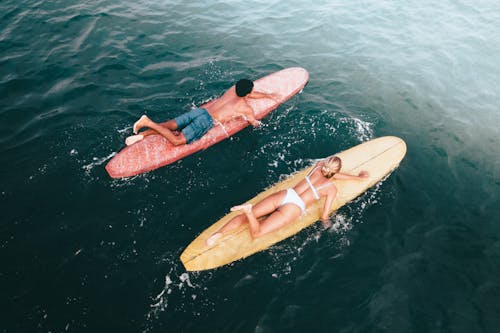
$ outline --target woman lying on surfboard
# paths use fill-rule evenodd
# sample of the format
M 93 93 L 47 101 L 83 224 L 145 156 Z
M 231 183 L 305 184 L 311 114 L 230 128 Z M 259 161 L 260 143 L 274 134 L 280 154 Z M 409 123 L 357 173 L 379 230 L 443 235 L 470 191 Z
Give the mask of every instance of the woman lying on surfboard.
M 261 98 L 271 98 L 279 103 L 281 97 L 275 94 L 271 94 L 253 91 L 254 84 L 251 80 L 245 79 L 241 79 L 214 102 L 205 107 L 196 108 L 169 121 L 162 125 L 154 122 L 144 114 L 133 126 L 133 131 L 135 135 L 131 136 L 126 139 L 126 144 L 130 145 L 141 140 L 146 136 L 153 134 L 160 134 L 176 146 L 190 143 L 200 138 L 215 125 L 221 125 L 230 120 L 237 117 L 242 117 L 256 128 L 260 123 L 255 117 L 253 109 L 247 102 L 248 98 L 258 99 Z M 138 133 L 143 127 L 148 127 L 148 130 Z M 173 132 L 178 130 L 182 131 L 178 134 Z
M 292 188 L 274 193 L 254 205 L 250 204 L 246 204 L 232 207 L 230 211 L 241 211 L 242 213 L 232 219 L 216 232 L 209 237 L 206 242 L 208 246 L 214 245 L 217 239 L 223 236 L 225 232 L 232 230 L 247 222 L 249 223 L 250 231 L 252 238 L 256 238 L 276 230 L 294 221 L 301 216 L 314 201 L 319 200 L 323 197 L 327 197 L 326 198 L 321 216 L 321 220 L 326 224 L 329 219 L 329 211 L 337 193 L 337 189 L 331 180 L 360 180 L 368 177 L 368 172 L 362 171 L 357 175 L 351 175 L 340 172 L 342 164 L 340 157 L 332 156 L 315 165 L 305 178 Z M 266 216 L 263 220 L 259 222 L 258 218 Z

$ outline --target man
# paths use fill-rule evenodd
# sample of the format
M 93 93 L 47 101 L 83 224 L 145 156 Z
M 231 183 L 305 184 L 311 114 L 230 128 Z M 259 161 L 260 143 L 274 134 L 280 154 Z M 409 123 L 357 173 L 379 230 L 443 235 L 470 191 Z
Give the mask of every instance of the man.
M 145 136 L 153 134 L 160 134 L 168 140 L 174 145 L 182 145 L 190 143 L 199 139 L 215 125 L 222 124 L 240 116 L 256 128 L 261 123 L 255 118 L 254 111 L 248 103 L 248 99 L 271 98 L 280 103 L 280 96 L 275 94 L 271 94 L 253 91 L 254 84 L 251 80 L 245 79 L 241 79 L 234 86 L 229 89 L 219 98 L 215 102 L 204 108 L 196 108 L 167 122 L 163 125 L 154 122 L 144 114 L 133 126 L 133 131 L 135 135 L 131 136 L 126 139 L 126 144 L 130 145 L 143 139 Z M 139 133 L 139 130 L 145 127 L 150 129 Z M 178 130 L 182 131 L 178 134 L 173 132 Z

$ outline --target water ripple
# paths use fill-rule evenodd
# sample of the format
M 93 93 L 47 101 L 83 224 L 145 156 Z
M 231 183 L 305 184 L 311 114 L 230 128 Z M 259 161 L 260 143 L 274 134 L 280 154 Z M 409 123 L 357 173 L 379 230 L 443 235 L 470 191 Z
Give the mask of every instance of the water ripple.
M 494 1 L 370 1 L 269 1 L 187 2 L 164 0 L 125 1 L 99 0 L 93 2 L 4 0 L 0 4 L 0 129 L 2 224 L 0 248 L 17 256 L 3 260 L 2 282 L 6 287 L 4 322 L 6 331 L 122 330 L 126 331 L 207 330 L 237 331 L 268 330 L 395 331 L 453 331 L 457 322 L 470 331 L 497 327 L 495 300 L 499 257 L 498 196 L 500 168 L 498 56 L 500 52 L 499 5 Z M 336 214 L 333 227 L 329 230 L 313 227 L 256 256 L 210 272 L 185 273 L 178 259 L 179 252 L 202 230 L 225 213 L 230 204 L 239 202 L 321 157 L 381 135 L 401 135 L 408 144 L 408 156 L 396 172 L 380 185 Z M 261 128 L 244 130 L 225 142 L 164 168 L 128 180 L 109 180 L 103 166 L 131 132 L 131 124 L 144 112 L 161 121 L 216 97 L 243 75 L 256 78 L 292 65 L 308 68 L 311 80 L 303 92 L 269 115 Z M 101 315 L 116 309 L 114 318 Z

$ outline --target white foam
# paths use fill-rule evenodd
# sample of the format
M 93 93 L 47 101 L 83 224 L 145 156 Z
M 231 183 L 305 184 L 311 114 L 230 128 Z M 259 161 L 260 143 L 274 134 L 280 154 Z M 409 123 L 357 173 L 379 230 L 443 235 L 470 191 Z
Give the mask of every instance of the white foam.
M 189 287 L 194 288 L 194 287 L 191 283 L 190 278 L 189 280 L 189 275 L 188 273 L 184 273 L 179 277 L 181 282 L 183 283 L 185 282 Z
M 373 124 L 370 123 L 357 118 L 352 117 L 354 124 L 356 127 L 356 132 L 357 132 L 359 136 L 357 137 L 362 141 L 366 141 L 372 138 L 373 138 Z
M 86 174 L 87 174 L 89 177 L 90 173 L 94 167 L 102 165 L 105 162 L 117 154 L 114 152 L 109 155 L 105 157 L 100 158 L 96 157 L 93 157 L 93 162 L 89 164 L 83 166 L 82 169 L 84 169 Z
M 120 134 L 131 131 L 133 126 L 131 125 L 126 126 L 125 128 L 121 129 L 116 130 L 120 133 Z
M 336 214 L 332 225 L 330 229 L 331 232 L 339 233 L 343 233 L 352 229 L 352 225 L 351 221 L 347 219 L 345 215 L 340 214 Z
M 360 142 L 368 141 L 374 137 L 373 128 L 373 124 L 367 121 L 351 116 L 352 117 L 342 117 L 338 119 L 339 122 L 347 124 L 352 130 L 355 133 L 353 133 Z
M 190 273 L 185 272 L 176 277 L 175 267 L 170 269 L 169 273 L 165 277 L 165 282 L 162 290 L 153 298 L 153 302 L 150 306 L 151 309 L 147 315 L 148 318 L 153 319 L 157 317 L 159 313 L 165 311 L 170 305 L 169 298 L 174 297 L 189 298 L 191 303 L 199 298 L 199 294 L 192 291 L 201 291 L 207 289 L 192 283 Z M 183 307 L 183 304 L 176 304 L 176 311 Z

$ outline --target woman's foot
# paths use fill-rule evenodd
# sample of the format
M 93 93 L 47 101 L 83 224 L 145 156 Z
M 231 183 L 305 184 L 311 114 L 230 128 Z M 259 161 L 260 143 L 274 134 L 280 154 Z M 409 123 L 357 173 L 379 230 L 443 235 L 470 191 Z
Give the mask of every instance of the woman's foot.
M 145 115 L 143 115 L 139 120 L 134 123 L 133 128 L 133 133 L 136 134 L 137 134 L 140 129 L 147 126 L 152 121 Z
M 237 211 L 242 211 L 244 213 L 251 213 L 252 209 L 252 204 L 242 204 L 244 205 L 239 205 L 235 206 L 230 209 L 232 212 Z
M 125 141 L 126 145 L 128 146 L 133 144 L 137 142 L 142 140 L 144 137 L 143 135 L 139 134 L 140 135 L 135 135 L 127 137 Z
M 213 246 L 218 239 L 222 237 L 223 234 L 219 232 L 216 232 L 216 233 L 209 237 L 206 241 L 207 246 Z

